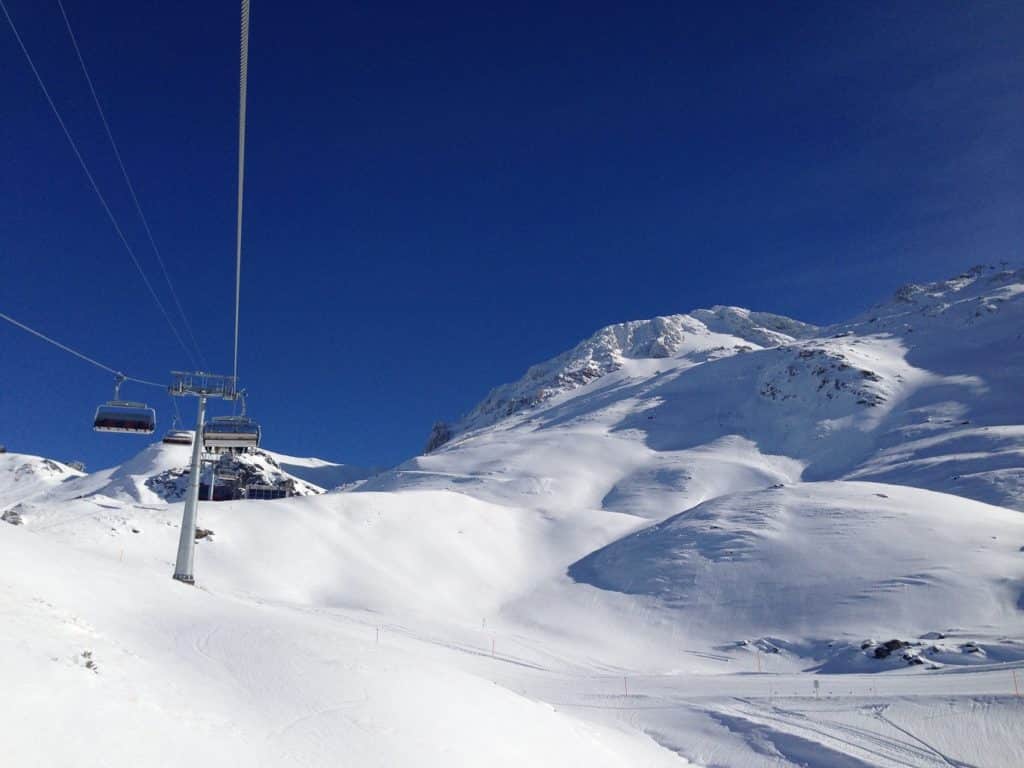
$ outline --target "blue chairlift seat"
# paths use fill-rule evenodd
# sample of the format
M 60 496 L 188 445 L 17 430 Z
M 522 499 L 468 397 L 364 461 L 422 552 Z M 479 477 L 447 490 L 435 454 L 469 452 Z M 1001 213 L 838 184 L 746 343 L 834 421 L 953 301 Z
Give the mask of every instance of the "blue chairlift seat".
M 96 411 L 94 418 L 94 430 L 102 432 L 116 432 L 142 434 L 151 434 L 155 431 L 156 417 L 155 410 L 142 403 L 115 400 L 99 406 Z

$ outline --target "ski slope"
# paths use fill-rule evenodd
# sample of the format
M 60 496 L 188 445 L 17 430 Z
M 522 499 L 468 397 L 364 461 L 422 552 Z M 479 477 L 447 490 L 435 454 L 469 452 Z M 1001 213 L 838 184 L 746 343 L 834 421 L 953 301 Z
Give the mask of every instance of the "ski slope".
M 270 451 L 264 452 L 275 460 L 280 468 L 290 476 L 300 479 L 313 486 L 328 490 L 333 490 L 349 487 L 379 472 L 378 468 L 367 468 L 327 461 L 316 457 L 296 457 Z
M 156 444 L 122 466 L 87 475 L 39 457 L 0 454 L 0 512 L 18 507 L 18 525 L 0 524 L 0 676 L 7 684 L 0 705 L 6 755 L 15 765 L 177 765 L 558 766 L 964 766 L 1007 768 L 1024 764 L 1019 731 L 1024 705 L 1014 688 L 1024 684 L 1024 417 L 1020 404 L 1023 271 L 981 267 L 942 283 L 901 288 L 891 300 L 844 324 L 823 328 L 728 306 L 613 326 L 493 392 L 453 426 L 450 442 L 385 472 L 356 478 L 345 465 L 269 453 L 277 469 L 329 492 L 275 501 L 201 503 L 195 589 L 171 581 L 182 504 L 152 479 L 183 471 L 189 448 Z

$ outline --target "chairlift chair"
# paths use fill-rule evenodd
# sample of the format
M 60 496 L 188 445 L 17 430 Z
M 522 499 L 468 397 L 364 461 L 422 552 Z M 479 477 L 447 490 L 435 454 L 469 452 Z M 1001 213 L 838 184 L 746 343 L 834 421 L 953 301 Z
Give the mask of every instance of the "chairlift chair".
M 193 432 L 189 430 L 180 430 L 172 429 L 165 433 L 161 441 L 166 444 L 183 445 L 192 445 L 193 437 Z
M 205 424 L 203 428 L 203 443 L 207 449 L 234 448 L 255 448 L 259 446 L 261 435 L 261 429 L 257 422 L 246 416 L 224 416 L 215 417 Z
M 246 394 L 243 390 L 237 394 L 242 404 L 241 415 L 214 417 L 203 426 L 203 444 L 208 449 L 246 449 L 259 447 L 261 436 L 261 429 L 259 423 L 247 416 L 246 407 Z
M 154 409 L 143 403 L 119 400 L 119 391 L 121 384 L 125 381 L 125 377 L 119 375 L 115 380 L 114 399 L 98 407 L 95 413 L 93 426 L 95 431 L 104 432 L 115 432 L 141 434 L 151 434 L 155 431 L 156 417 Z
M 176 415 L 173 420 L 171 429 L 166 432 L 161 441 L 166 444 L 183 445 L 192 445 L 194 431 L 188 430 L 184 430 L 180 428 L 180 418 Z M 177 407 L 175 404 L 175 410 L 177 413 Z

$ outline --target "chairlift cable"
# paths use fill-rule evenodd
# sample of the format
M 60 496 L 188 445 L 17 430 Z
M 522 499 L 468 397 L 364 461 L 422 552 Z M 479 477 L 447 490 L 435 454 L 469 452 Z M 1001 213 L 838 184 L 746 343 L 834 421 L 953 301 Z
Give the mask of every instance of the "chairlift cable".
M 0 311 L 0 318 L 27 332 L 88 363 L 124 380 L 159 388 L 166 389 L 166 384 L 154 382 L 127 375 L 122 372 L 104 364 L 34 329 L 4 313 Z
M 93 100 L 134 205 L 143 226 L 184 326 L 200 361 L 206 367 L 203 355 L 171 279 L 137 195 L 116 142 L 88 70 L 62 1 L 56 0 L 85 79 L 88 85 Z
M 0 6 L 17 41 L 46 99 L 92 188 L 97 196 L 115 231 L 124 246 L 154 301 L 164 316 L 173 334 L 191 361 L 196 364 L 194 354 L 189 350 L 174 324 L 167 310 L 160 300 L 122 230 L 93 176 L 46 86 L 8 10 L 4 0 L 0 0 Z
M 236 278 L 233 375 L 237 381 L 238 357 L 239 319 L 242 245 L 243 198 L 245 147 L 248 54 L 249 37 L 250 7 L 250 0 L 241 0 L 240 65 L 239 126 L 237 205 L 236 242 Z

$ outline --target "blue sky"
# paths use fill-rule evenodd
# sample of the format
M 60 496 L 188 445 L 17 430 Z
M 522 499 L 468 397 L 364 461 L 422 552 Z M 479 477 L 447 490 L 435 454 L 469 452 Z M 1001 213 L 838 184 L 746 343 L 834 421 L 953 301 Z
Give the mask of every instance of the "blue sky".
M 488 391 L 609 323 L 734 303 L 824 324 L 856 313 L 906 281 L 942 278 L 976 262 L 1019 258 L 1022 229 L 1024 7 L 1018 3 L 539 3 L 511 4 L 267 3 L 253 0 L 240 373 L 272 449 L 356 463 L 387 465 L 419 452 L 433 419 L 458 417 Z M 112 0 L 99 4 L 64 2 L 154 234 L 211 367 L 226 371 L 231 363 L 237 80 L 237 9 L 233 4 Z M 136 377 L 158 378 L 189 364 L 113 232 L 6 26 L 0 23 L 0 270 L 0 309 Z M 7 325 L 0 327 L 0 441 L 15 450 L 108 466 L 141 449 L 146 439 L 92 433 L 91 410 L 110 395 L 111 378 Z M 165 303 L 172 306 L 81 76 L 55 0 L 5 0 L 87 161 Z M 170 401 L 159 392 L 126 388 L 123 395 L 151 398 L 169 427 Z

